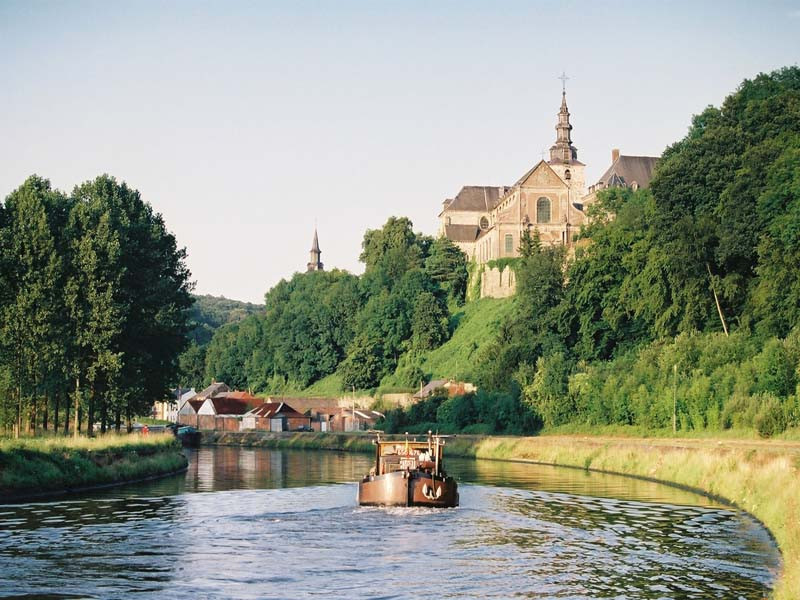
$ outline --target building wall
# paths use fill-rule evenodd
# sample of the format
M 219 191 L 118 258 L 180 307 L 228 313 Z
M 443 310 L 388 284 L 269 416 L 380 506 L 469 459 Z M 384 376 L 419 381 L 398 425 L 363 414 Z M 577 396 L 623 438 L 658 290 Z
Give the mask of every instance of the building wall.
M 497 267 L 489 268 L 488 266 L 483 269 L 481 280 L 481 298 L 506 298 L 514 295 L 516 287 L 516 280 L 515 273 L 511 266 L 507 266 L 501 272 Z

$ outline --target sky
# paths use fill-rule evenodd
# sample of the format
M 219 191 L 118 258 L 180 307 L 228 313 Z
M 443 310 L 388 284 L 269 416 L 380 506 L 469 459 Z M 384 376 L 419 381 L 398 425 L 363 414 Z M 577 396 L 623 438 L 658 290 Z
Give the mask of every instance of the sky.
M 592 184 L 610 164 L 611 148 L 633 155 L 657 155 L 686 134 L 692 115 L 723 101 L 744 79 L 800 61 L 800 0 L 777 2 L 473 1 L 161 2 L 38 2 L 0 0 L 0 199 L 37 173 L 64 191 L 105 172 L 139 190 L 186 249 L 197 292 L 258 303 L 277 281 L 305 268 L 316 223 L 325 269 L 364 270 L 358 260 L 364 231 L 381 227 L 390 216 L 408 216 L 418 231 L 435 235 L 442 201 L 455 195 L 463 185 L 511 185 L 553 145 L 564 71 L 575 146 Z

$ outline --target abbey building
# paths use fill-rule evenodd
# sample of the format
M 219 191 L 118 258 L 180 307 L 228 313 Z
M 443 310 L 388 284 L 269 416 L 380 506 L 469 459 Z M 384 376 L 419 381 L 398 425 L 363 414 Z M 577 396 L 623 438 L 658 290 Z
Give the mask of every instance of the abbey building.
M 542 244 L 556 244 L 571 245 L 573 237 L 586 219 L 586 207 L 594 201 L 598 190 L 608 186 L 646 187 L 649 183 L 657 159 L 653 157 L 620 156 L 617 149 L 612 154 L 612 165 L 595 185 L 587 192 L 584 173 L 585 165 L 578 160 L 578 152 L 572 143 L 570 117 L 564 90 L 556 128 L 556 141 L 550 149 L 550 161 L 541 160 L 510 186 L 464 186 L 454 198 L 445 200 L 440 215 L 441 222 L 439 233 L 454 242 L 470 258 L 481 264 L 500 258 L 517 256 L 523 230 L 538 231 Z

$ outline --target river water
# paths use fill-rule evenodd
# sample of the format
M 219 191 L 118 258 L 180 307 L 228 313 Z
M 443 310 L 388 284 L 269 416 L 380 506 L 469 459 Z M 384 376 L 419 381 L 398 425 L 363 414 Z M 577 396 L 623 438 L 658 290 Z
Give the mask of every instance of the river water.
M 355 483 L 370 467 L 370 456 L 357 454 L 229 448 L 205 448 L 190 452 L 188 473 L 154 482 L 44 502 L 0 506 L 0 598 L 31 599 L 92 598 L 205 598 L 280 599 L 311 598 L 699 598 L 760 599 L 766 597 L 780 567 L 780 556 L 765 529 L 747 515 L 694 494 L 658 484 L 571 469 L 522 464 L 449 459 L 447 470 L 458 478 L 462 505 L 454 510 L 358 508 Z

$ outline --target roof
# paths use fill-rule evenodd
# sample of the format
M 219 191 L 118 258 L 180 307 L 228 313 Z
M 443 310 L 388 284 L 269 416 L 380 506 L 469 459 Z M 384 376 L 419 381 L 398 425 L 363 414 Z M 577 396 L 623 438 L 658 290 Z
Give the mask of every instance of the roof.
M 221 382 L 215 382 L 197 394 L 198 398 L 204 399 L 216 396 L 224 392 L 228 392 L 230 391 L 229 387 L 225 384 Z
M 480 232 L 480 228 L 476 225 L 452 224 L 444 226 L 445 233 L 445 237 L 454 242 L 474 242 L 477 238 Z
M 356 409 L 351 411 L 355 416 L 363 420 L 374 421 L 384 417 L 385 415 L 377 411 L 367 410 L 360 410 Z
M 320 252 L 317 231 L 316 227 L 315 227 L 313 239 L 312 243 L 311 252 Z
M 273 418 L 279 415 L 293 418 L 305 416 L 300 413 L 287 404 L 282 402 L 265 402 L 254 408 L 247 413 L 248 416 L 263 417 Z
M 259 398 L 252 396 L 249 392 L 245 391 L 232 391 L 230 392 L 226 392 L 219 394 L 214 397 L 221 397 L 247 401 L 253 403 L 262 402 L 264 398 Z
M 242 399 L 226 397 L 224 396 L 216 396 L 206 400 L 212 404 L 215 414 L 220 415 L 242 415 L 248 412 L 252 403 Z
M 627 187 L 636 182 L 640 188 L 644 188 L 648 187 L 659 158 L 646 156 L 632 156 L 620 155 L 599 179 L 606 187 Z
M 464 211 L 487 212 L 491 211 L 498 204 L 499 198 L 505 194 L 507 188 L 504 186 L 464 186 L 455 197 L 452 201 L 448 201 L 443 211 Z
M 436 390 L 436 389 L 441 388 L 447 383 L 447 379 L 438 379 L 436 380 L 432 380 L 427 384 L 418 392 L 413 396 L 416 398 L 424 398 L 428 396 Z
M 197 413 L 204 402 L 204 400 L 200 399 L 190 399 L 187 403 L 191 406 L 195 413 Z

